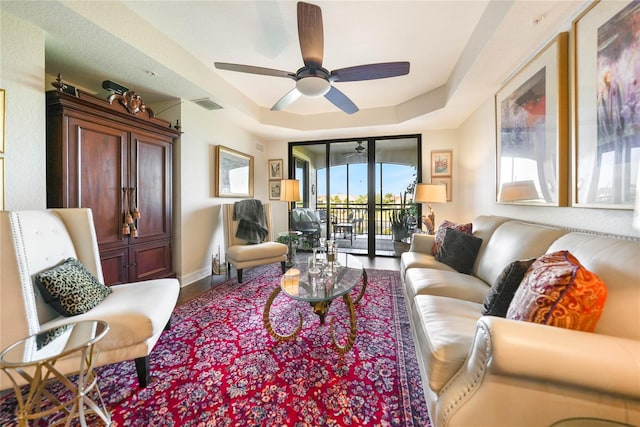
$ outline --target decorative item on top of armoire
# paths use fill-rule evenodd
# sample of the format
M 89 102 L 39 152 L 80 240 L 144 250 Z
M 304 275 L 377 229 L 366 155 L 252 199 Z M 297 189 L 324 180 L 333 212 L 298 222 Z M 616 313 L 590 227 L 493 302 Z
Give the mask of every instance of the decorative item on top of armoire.
M 124 106 L 119 97 L 110 97 L 114 103 L 77 89 L 77 96 L 61 90 L 65 85 L 61 79 L 53 84 L 57 90 L 46 92 L 47 113 L 47 207 L 88 207 L 92 209 L 105 283 L 109 285 L 165 277 L 175 277 L 172 266 L 172 144 L 180 135 L 179 130 L 171 128 L 168 121 L 154 117 L 140 97 Z M 140 221 L 142 211 L 145 220 Z

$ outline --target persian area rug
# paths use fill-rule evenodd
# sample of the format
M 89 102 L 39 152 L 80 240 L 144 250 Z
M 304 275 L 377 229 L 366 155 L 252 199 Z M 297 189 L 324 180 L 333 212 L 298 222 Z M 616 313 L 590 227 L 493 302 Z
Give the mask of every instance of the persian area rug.
M 331 341 L 330 324 L 335 318 L 336 339 L 341 346 L 346 343 L 349 327 L 348 311 L 342 299 L 336 299 L 330 307 L 325 324 L 321 325 L 309 304 L 292 300 L 280 292 L 271 308 L 271 324 L 279 334 L 287 334 L 294 330 L 301 312 L 303 319 L 302 329 L 296 339 L 279 343 L 269 335 L 263 322 L 263 310 L 268 297 L 280 279 L 280 266 L 276 264 L 247 270 L 244 284 L 231 279 L 175 309 L 170 330 L 164 332 L 150 357 L 152 379 L 147 388 L 139 390 L 133 360 L 97 368 L 101 392 L 112 417 L 112 426 L 296 426 L 430 426 L 398 271 L 367 270 L 369 282 L 366 292 L 356 309 L 357 335 L 354 347 L 342 357 L 336 352 Z M 10 395 L 0 400 L 0 426 L 17 426 L 14 414 L 16 406 L 15 396 Z M 59 414 L 42 420 L 39 425 L 44 426 L 59 418 Z M 354 298 L 360 289 L 360 285 L 351 292 Z M 95 418 L 91 425 L 101 425 Z

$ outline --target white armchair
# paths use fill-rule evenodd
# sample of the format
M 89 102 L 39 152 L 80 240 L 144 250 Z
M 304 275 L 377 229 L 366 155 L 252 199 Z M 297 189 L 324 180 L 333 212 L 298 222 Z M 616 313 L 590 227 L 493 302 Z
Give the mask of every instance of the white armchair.
M 230 266 L 236 267 L 238 283 L 242 283 L 243 277 L 243 270 L 247 268 L 280 262 L 282 273 L 285 273 L 285 262 L 287 258 L 288 249 L 286 245 L 273 241 L 271 210 L 270 204 L 266 203 L 263 206 L 266 226 L 268 231 L 267 235 L 262 243 L 254 244 L 249 244 L 244 240 L 236 236 L 238 228 L 239 221 L 233 219 L 234 204 L 223 204 L 224 237 L 226 252 L 227 272 L 230 273 Z
M 162 332 L 168 324 L 177 300 L 180 286 L 177 279 L 159 279 L 111 286 L 112 293 L 96 306 L 85 313 L 69 317 L 62 316 L 45 302 L 34 282 L 35 275 L 54 266 L 69 257 L 77 258 L 100 283 L 104 283 L 91 209 L 79 208 L 5 212 L 0 213 L 0 348 L 4 349 L 16 341 L 45 329 L 80 320 L 104 320 L 111 326 L 106 337 L 96 345 L 99 350 L 96 366 L 135 359 L 139 383 L 144 388 L 149 381 L 149 356 Z M 62 373 L 74 373 L 80 365 L 78 357 L 61 360 L 56 366 Z M 12 387 L 7 376 L 0 374 L 0 391 Z

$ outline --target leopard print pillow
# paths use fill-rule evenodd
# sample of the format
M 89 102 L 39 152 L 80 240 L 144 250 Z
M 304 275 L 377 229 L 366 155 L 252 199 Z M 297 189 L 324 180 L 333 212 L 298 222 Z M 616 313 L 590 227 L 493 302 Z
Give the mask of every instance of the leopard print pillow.
M 38 273 L 35 278 L 38 287 L 45 301 L 61 314 L 68 317 L 84 313 L 96 306 L 108 296 L 112 291 L 109 287 L 102 284 L 75 258 L 68 258 L 53 268 Z

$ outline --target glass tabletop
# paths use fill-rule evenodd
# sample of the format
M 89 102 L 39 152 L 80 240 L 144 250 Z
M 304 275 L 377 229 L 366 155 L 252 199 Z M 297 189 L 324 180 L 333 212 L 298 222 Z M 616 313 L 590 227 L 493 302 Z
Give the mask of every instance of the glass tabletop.
M 0 354 L 0 364 L 4 367 L 17 367 L 33 365 L 45 361 L 58 358 L 83 348 L 96 342 L 106 334 L 109 328 L 107 322 L 95 320 L 87 320 L 67 324 L 45 330 L 30 336 L 11 345 Z
M 297 263 L 283 275 L 280 284 L 282 291 L 294 299 L 309 302 L 315 302 L 331 300 L 350 292 L 361 280 L 363 272 L 363 267 L 359 260 L 350 254 L 337 253 L 337 262 L 332 264 L 323 259 L 316 263 L 317 271 L 310 270 L 308 261 Z

